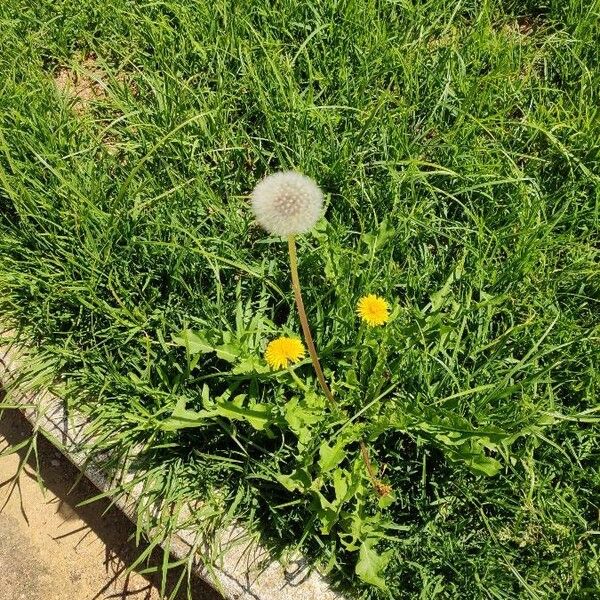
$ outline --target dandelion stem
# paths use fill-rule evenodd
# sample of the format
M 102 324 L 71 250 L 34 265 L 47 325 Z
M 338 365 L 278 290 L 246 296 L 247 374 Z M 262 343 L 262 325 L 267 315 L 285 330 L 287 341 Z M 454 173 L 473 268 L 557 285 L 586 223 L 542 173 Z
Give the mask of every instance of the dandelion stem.
M 337 404 L 334 399 L 331 391 L 325 379 L 319 360 L 308 321 L 303 301 L 298 273 L 298 264 L 295 239 L 294 235 L 288 237 L 288 248 L 289 250 L 292 286 L 303 333 L 317 378 L 326 397 L 332 406 L 337 408 Z
M 305 340 L 308 348 L 309 354 L 319 382 L 331 406 L 339 410 L 339 407 L 325 379 L 316 350 L 305 309 L 302 296 L 298 272 L 298 264 L 295 239 L 294 235 L 288 237 L 288 243 L 292 283 L 296 304 Z M 375 470 L 370 460 L 367 447 L 363 440 L 360 440 L 360 449 L 361 455 L 366 467 L 369 478 L 374 488 L 380 496 L 387 495 L 390 491 L 389 487 L 378 480 Z

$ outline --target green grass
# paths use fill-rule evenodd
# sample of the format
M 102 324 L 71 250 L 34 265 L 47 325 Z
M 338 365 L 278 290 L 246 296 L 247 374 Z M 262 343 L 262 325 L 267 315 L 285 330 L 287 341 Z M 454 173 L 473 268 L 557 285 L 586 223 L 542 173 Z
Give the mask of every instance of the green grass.
M 600 594 L 599 298 L 600 80 L 600 4 L 596 2 L 381 2 L 362 0 L 309 2 L 135 1 L 5 0 L 0 9 L 0 317 L 40 350 L 31 362 L 31 385 L 51 381 L 71 409 L 89 415 L 97 439 L 89 454 L 104 457 L 106 470 L 119 470 L 134 446 L 143 449 L 134 464 L 144 479 L 146 503 L 140 507 L 140 531 L 160 540 L 171 532 L 173 505 L 200 498 L 208 503 L 191 518 L 199 531 L 210 532 L 225 506 L 278 552 L 296 544 L 330 572 L 333 582 L 365 598 L 594 598 Z M 248 194 L 262 175 L 291 167 L 316 178 L 326 194 L 327 210 L 316 231 L 299 240 L 300 271 L 307 307 L 326 375 L 359 433 L 368 436 L 371 455 L 396 499 L 382 509 L 364 481 L 354 437 L 342 448 L 341 461 L 329 474 L 318 462 L 321 441 L 341 440 L 339 420 L 327 410 L 308 427 L 290 424 L 290 399 L 319 405 L 320 397 L 302 395 L 289 375 L 262 372 L 265 342 L 283 331 L 300 332 L 290 287 L 285 244 L 259 231 L 248 209 Z M 233 391 L 269 411 L 265 429 L 222 408 L 187 429 L 172 425 L 175 407 L 199 411 L 204 388 L 212 399 Z M 345 538 L 353 526 L 388 561 L 384 571 L 388 592 L 367 584 L 354 573 L 359 553 Z M 354 314 L 357 298 L 372 291 L 385 297 L 395 306 L 396 318 L 382 330 L 362 332 Z M 54 80 L 66 67 L 105 91 L 84 106 L 58 90 Z M 319 498 L 332 496 L 331 472 L 358 487 L 355 495 L 331 516 Z M 189 328 L 221 351 L 194 354 L 172 340 Z M 319 391 L 307 361 L 295 371 L 309 389 Z M 290 492 L 279 476 L 292 473 L 309 480 Z M 163 506 L 157 530 L 149 509 L 152 502 Z

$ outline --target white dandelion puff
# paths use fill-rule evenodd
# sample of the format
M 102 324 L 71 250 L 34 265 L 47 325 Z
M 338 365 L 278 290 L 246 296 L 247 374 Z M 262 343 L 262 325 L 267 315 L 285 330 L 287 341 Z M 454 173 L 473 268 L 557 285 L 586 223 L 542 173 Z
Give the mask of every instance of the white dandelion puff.
M 323 195 L 321 189 L 311 178 L 293 171 L 286 171 L 269 175 L 257 184 L 251 196 L 252 207 L 258 223 L 271 234 L 282 236 L 290 236 L 307 232 L 312 228 L 320 217 L 323 201 Z

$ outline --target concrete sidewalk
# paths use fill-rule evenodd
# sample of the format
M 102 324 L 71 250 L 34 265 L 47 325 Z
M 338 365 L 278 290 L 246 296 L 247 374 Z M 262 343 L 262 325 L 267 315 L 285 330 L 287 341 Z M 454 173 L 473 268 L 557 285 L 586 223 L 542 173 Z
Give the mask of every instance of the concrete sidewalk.
M 70 493 L 79 471 L 45 440 L 40 437 L 38 443 L 40 473 L 45 489 L 40 488 L 35 471 L 33 456 L 21 472 L 15 486 L 11 480 L 17 471 L 20 459 L 25 451 L 0 458 L 0 600 L 159 600 L 160 596 L 156 583 L 135 572 L 129 575 L 123 573 L 143 549 L 129 540 L 135 528 L 119 510 L 111 509 L 106 512 L 108 501 L 100 501 L 81 507 L 75 506 L 80 502 L 99 493 L 84 477 Z M 14 445 L 27 438 L 32 430 L 19 411 L 9 410 L 0 419 L 0 452 L 8 445 Z M 195 581 L 193 592 L 193 600 L 219 600 L 219 596 L 201 581 Z M 161 565 L 162 552 L 156 552 L 151 563 Z M 167 591 L 171 590 L 176 577 L 172 576 Z M 186 598 L 181 592 L 177 598 Z

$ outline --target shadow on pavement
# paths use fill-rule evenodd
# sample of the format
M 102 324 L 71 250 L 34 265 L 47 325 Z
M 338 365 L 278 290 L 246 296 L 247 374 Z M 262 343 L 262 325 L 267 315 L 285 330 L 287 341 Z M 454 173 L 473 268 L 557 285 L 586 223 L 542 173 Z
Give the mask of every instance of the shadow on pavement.
M 110 506 L 109 500 L 101 499 L 88 505 L 78 506 L 79 503 L 98 494 L 99 490 L 84 476 L 77 482 L 81 472 L 42 436 L 38 436 L 38 462 L 31 453 L 20 475 L 20 481 L 25 477 L 40 479 L 46 489 L 56 497 L 50 502 L 55 504 L 54 511 L 60 514 L 63 522 L 82 520 L 83 525 L 67 531 L 55 531 L 52 540 L 58 541 L 69 536 L 77 536 L 76 548 L 93 532 L 106 546 L 104 565 L 106 572 L 106 581 L 102 589 L 98 589 L 96 595 L 86 600 L 103 600 L 107 598 L 124 599 L 132 597 L 148 599 L 157 597 L 153 585 L 160 589 L 160 575 L 144 574 L 147 581 L 147 589 L 139 589 L 140 578 L 136 578 L 135 589 L 131 589 L 130 575 L 124 574 L 127 569 L 148 546 L 144 544 L 136 545 L 133 537 L 135 530 L 134 526 L 120 510 Z M 26 440 L 31 434 L 31 425 L 18 410 L 6 410 L 0 413 L 0 438 L 4 440 L 0 452 L 8 445 L 14 446 Z M 199 578 L 192 578 L 191 592 L 193 600 L 221 600 L 221 596 Z M 0 483 L 0 488 L 12 489 L 12 494 L 20 494 L 19 480 L 11 479 L 4 474 Z M 166 588 L 167 598 L 173 591 L 183 568 L 176 568 L 170 573 Z M 163 550 L 154 550 L 148 563 L 143 563 L 144 569 L 151 565 L 160 568 L 164 558 Z M 27 453 L 27 446 L 17 451 L 22 463 Z M 187 598 L 186 590 L 180 590 L 176 596 L 178 600 Z M 28 517 L 21 498 L 21 513 L 26 522 Z M 118 584 L 118 593 L 114 592 L 114 585 Z M 4 493 L 0 508 L 5 502 Z

